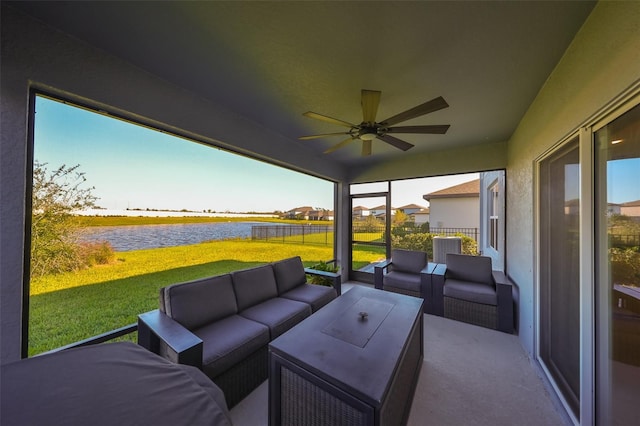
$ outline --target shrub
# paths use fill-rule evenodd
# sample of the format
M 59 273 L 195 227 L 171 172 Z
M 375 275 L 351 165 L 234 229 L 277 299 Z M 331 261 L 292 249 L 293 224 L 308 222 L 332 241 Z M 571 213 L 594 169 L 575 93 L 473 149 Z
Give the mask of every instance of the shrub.
M 340 268 L 333 263 L 325 262 L 321 262 L 317 264 L 312 266 L 311 265 L 311 269 L 328 272 L 337 272 Z M 332 287 L 332 281 L 331 279 L 315 275 L 308 275 L 308 281 L 313 284 L 325 286 Z
M 103 242 L 85 242 L 79 244 L 80 257 L 84 266 L 89 267 L 97 265 L 103 265 L 111 263 L 115 260 L 115 253 L 110 243 L 105 241 Z

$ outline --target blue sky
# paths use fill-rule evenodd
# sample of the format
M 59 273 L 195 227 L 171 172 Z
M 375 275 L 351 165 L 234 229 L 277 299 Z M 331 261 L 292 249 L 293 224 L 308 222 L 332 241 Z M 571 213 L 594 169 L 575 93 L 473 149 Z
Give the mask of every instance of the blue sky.
M 317 178 L 185 140 L 140 126 L 67 105 L 39 96 L 36 103 L 36 114 L 34 158 L 52 170 L 63 164 L 70 166 L 80 164 L 80 171 L 86 173 L 88 185 L 95 187 L 93 194 L 98 197 L 97 206 L 109 209 L 159 209 L 203 211 L 258 212 L 284 211 L 305 205 L 333 209 L 333 183 Z M 392 206 L 397 207 L 409 204 L 427 205 L 421 195 L 476 178 L 476 174 L 441 178 L 417 179 L 394 183 Z
M 64 164 L 69 166 L 80 164 L 80 170 L 86 173 L 88 185 L 95 187 L 93 194 L 98 197 L 97 206 L 109 209 L 156 209 L 228 212 L 261 212 L 284 211 L 302 206 L 333 209 L 333 183 L 328 181 L 244 157 L 126 122 L 67 105 L 39 96 L 36 103 L 36 115 L 34 159 L 47 164 L 50 171 Z M 409 204 L 428 205 L 422 195 L 475 179 L 478 174 L 468 174 L 442 177 L 415 179 L 394 182 L 392 188 L 392 207 L 399 207 Z M 640 199 L 640 158 L 610 161 L 608 165 L 608 201 L 616 204 Z

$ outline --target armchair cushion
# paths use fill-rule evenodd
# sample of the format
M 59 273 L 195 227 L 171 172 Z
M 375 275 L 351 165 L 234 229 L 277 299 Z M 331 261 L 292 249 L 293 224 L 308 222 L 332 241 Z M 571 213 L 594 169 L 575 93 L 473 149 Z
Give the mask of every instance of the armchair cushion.
M 169 286 L 162 289 L 160 308 L 169 316 L 189 330 L 197 328 L 220 319 L 237 313 L 236 299 L 230 275 L 222 275 Z
M 306 276 L 303 264 L 300 257 L 296 256 L 291 258 L 272 263 L 277 284 L 278 294 L 281 295 L 296 287 L 306 283 Z
M 267 344 L 270 340 L 269 328 L 266 326 L 237 315 L 233 315 L 200 328 L 193 331 L 194 334 L 201 338 L 203 342 L 202 369 L 208 376 L 214 378 Z
M 270 264 L 249 269 L 236 271 L 231 273 L 233 284 L 235 289 L 238 311 L 242 311 L 255 305 L 272 298 L 277 297 L 278 293 L 276 282 L 272 266 Z
M 421 293 L 421 276 L 418 274 L 399 271 L 394 271 L 387 273 L 383 278 L 383 288 L 392 287 L 419 293 Z
M 497 293 L 494 286 L 476 282 L 463 281 L 454 279 L 446 279 L 443 291 L 444 296 L 481 304 L 490 305 L 497 305 Z
M 491 258 L 484 256 L 474 256 L 448 253 L 446 256 L 446 276 L 447 280 L 451 278 L 457 280 L 490 284 L 494 284 L 492 273 Z
M 394 249 L 392 252 L 392 261 L 391 268 L 392 270 L 416 274 L 420 273 L 427 263 L 427 254 L 424 252 L 399 249 Z

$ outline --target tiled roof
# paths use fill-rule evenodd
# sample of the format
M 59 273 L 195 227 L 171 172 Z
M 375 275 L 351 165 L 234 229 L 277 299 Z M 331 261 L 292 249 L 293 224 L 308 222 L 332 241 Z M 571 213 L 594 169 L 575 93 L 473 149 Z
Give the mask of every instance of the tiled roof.
M 401 210 L 404 209 L 422 209 L 425 207 L 415 204 L 410 204 L 397 208 Z
M 447 198 L 470 197 L 479 196 L 479 179 L 477 179 L 472 181 L 464 183 L 447 188 L 427 194 L 423 195 L 423 198 L 428 201 L 434 198 Z
M 625 203 L 620 204 L 620 206 L 625 207 L 639 207 L 640 205 L 640 200 L 636 200 L 636 201 L 625 202 Z

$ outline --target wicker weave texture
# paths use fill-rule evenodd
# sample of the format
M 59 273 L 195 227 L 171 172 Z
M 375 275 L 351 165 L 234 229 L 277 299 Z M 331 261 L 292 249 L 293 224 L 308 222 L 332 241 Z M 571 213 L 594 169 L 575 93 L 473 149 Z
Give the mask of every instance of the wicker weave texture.
M 263 382 L 268 378 L 268 347 L 264 346 L 258 350 L 241 362 L 237 364 L 219 376 L 213 379 L 214 383 L 220 387 L 224 393 L 227 404 L 229 408 L 234 406 L 248 395 Z
M 282 426 L 324 426 L 328 425 L 343 426 L 352 426 L 365 425 L 366 417 L 362 412 L 287 368 L 282 365 L 281 372 L 281 408 Z
M 497 330 L 497 321 L 498 315 L 496 306 L 481 304 L 444 296 L 444 317 L 476 325 Z
M 421 298 L 422 296 L 419 292 L 403 289 L 395 287 L 388 286 L 384 286 L 383 289 L 386 291 L 394 292 L 394 293 L 406 295 Z

